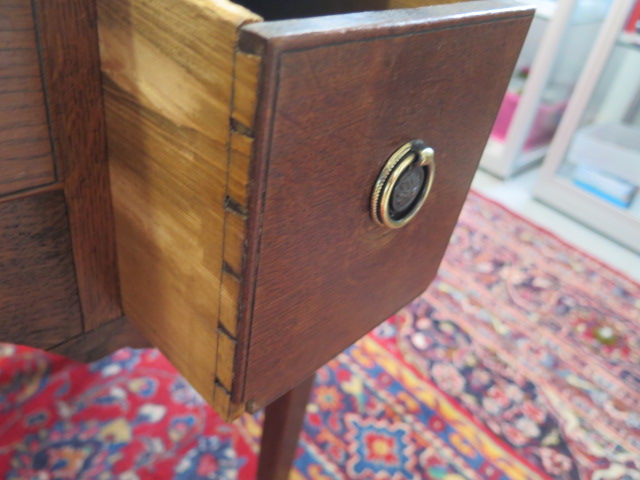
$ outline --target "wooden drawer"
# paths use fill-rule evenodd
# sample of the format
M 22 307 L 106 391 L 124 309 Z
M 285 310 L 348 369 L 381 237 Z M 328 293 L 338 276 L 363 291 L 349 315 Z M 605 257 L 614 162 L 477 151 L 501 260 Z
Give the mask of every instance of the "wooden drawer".
M 224 417 L 231 418 L 269 403 L 422 292 L 433 279 L 463 203 L 532 16 L 532 10 L 495 0 L 401 10 L 378 11 L 268 22 L 246 8 L 224 1 L 100 0 L 99 22 L 112 187 L 124 311 Z M 435 150 L 435 166 L 416 168 L 434 180 L 423 208 L 403 228 L 388 228 L 374 221 L 371 204 L 374 187 L 388 159 L 401 146 L 418 139 Z M 383 9 L 388 2 L 276 2 L 279 12 L 263 1 L 250 6 L 268 19 L 349 10 Z M 424 179 L 415 190 L 425 192 Z

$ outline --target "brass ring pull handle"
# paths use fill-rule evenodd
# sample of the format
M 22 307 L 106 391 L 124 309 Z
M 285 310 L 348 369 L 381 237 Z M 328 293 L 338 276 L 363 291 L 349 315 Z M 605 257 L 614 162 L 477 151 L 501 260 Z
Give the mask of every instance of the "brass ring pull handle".
M 402 146 L 390 156 L 375 183 L 371 200 L 371 211 L 374 221 L 380 225 L 392 228 L 399 228 L 407 224 L 418 212 L 424 203 L 431 189 L 435 174 L 434 150 L 426 145 L 420 140 L 414 140 Z

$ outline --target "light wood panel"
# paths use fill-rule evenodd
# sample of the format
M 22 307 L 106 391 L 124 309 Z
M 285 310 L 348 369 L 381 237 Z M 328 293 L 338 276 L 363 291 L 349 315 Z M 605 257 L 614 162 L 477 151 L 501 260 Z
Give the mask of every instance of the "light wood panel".
M 124 311 L 161 350 L 208 402 L 214 405 L 223 416 L 238 415 L 238 407 L 230 405 L 230 382 L 233 372 L 233 355 L 224 362 L 217 362 L 219 328 L 224 332 L 220 346 L 226 352 L 233 351 L 236 315 L 227 308 L 237 308 L 244 234 L 248 157 L 251 141 L 237 137 L 231 149 L 231 124 L 234 89 L 235 46 L 241 25 L 261 19 L 243 8 L 226 1 L 189 0 L 160 2 L 149 0 L 99 0 L 99 25 L 118 254 Z M 250 123 L 256 73 L 239 76 L 235 88 L 241 123 Z M 233 165 L 232 188 L 228 188 L 230 161 Z M 226 305 L 222 324 L 219 309 L 221 299 Z M 248 89 L 241 86 L 244 81 L 252 82 Z

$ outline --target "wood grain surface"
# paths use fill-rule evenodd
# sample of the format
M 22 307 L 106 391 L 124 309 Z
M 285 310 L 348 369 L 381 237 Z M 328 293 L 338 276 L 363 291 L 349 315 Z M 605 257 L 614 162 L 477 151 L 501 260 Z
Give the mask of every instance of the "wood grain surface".
M 238 308 L 239 277 L 236 263 L 241 261 L 244 244 L 244 219 L 242 191 L 248 183 L 247 156 L 251 141 L 238 138 L 231 149 L 231 125 L 234 86 L 235 47 L 238 29 L 245 23 L 260 20 L 256 15 L 230 2 L 197 0 L 158 2 L 150 0 L 100 0 L 99 5 L 99 24 L 114 208 L 124 311 L 162 351 L 200 393 L 226 418 L 238 409 L 230 403 L 228 386 L 233 367 L 233 358 L 220 363 L 221 372 L 217 372 L 218 333 L 220 329 L 233 344 L 237 315 L 230 308 Z M 236 97 L 237 104 L 243 106 L 241 121 L 251 114 L 245 110 L 252 103 Z M 229 162 L 233 164 L 233 190 L 227 189 Z M 254 82 L 256 73 L 238 76 Z M 220 310 L 221 301 L 227 305 L 223 317 Z M 226 342 L 221 348 L 231 348 Z
M 36 35 L 31 4 L 30 0 L 3 0 L 0 4 L 0 195 L 11 193 L 51 183 L 56 180 L 56 171 L 52 153 L 36 40 Z
M 51 347 L 82 332 L 81 314 L 78 299 L 64 197 L 61 189 L 0 203 L 0 341 L 23 344 L 41 348 Z
M 77 0 L 34 0 L 35 16 L 45 81 L 55 150 L 60 163 L 60 173 L 63 181 L 77 278 L 85 328 L 90 330 L 105 322 L 121 316 L 115 247 L 114 226 L 110 195 L 103 108 L 102 101 L 95 5 L 95 1 Z
M 50 352 L 71 358 L 81 362 L 88 363 L 98 360 L 124 347 L 139 348 L 147 348 L 152 346 L 148 341 L 128 318 L 122 317 L 104 323 L 98 327 L 88 332 L 77 335 L 50 349 Z
M 258 109 L 254 163 L 264 171 L 255 175 L 265 193 L 255 195 L 249 218 L 262 218 L 257 230 L 249 229 L 249 236 L 257 235 L 254 272 L 243 275 L 256 281 L 250 319 L 240 324 L 239 345 L 248 347 L 245 366 L 239 364 L 235 394 L 258 405 L 266 405 L 420 294 L 435 276 L 490 131 L 533 13 L 531 9 L 489 1 L 398 11 L 363 13 L 301 21 L 271 22 L 247 26 L 241 44 L 251 52 L 265 51 L 263 93 Z M 422 139 L 435 149 L 437 172 L 432 191 L 421 213 L 403 229 L 389 230 L 374 224 L 368 211 L 372 185 L 389 155 L 411 139 Z

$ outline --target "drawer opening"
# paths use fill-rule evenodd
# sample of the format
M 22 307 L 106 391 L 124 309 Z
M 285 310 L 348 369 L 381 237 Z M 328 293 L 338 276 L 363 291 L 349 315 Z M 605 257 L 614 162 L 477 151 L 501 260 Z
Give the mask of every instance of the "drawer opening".
M 266 20 L 277 20 L 303 18 L 317 16 L 381 10 L 411 8 L 448 3 L 456 3 L 457 0 L 330 0 L 301 1 L 297 0 L 280 0 L 276 2 L 272 0 L 239 0 L 238 3 L 261 16 Z

